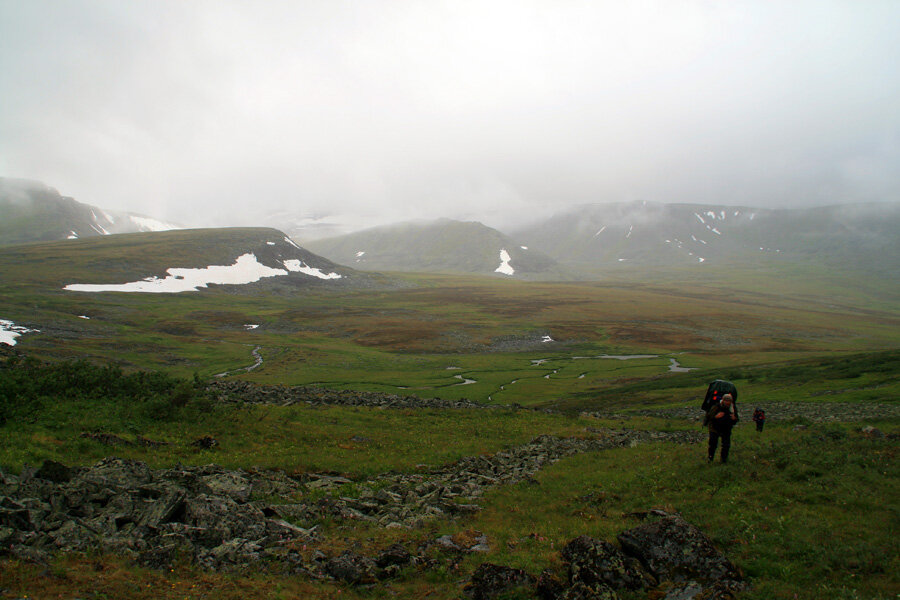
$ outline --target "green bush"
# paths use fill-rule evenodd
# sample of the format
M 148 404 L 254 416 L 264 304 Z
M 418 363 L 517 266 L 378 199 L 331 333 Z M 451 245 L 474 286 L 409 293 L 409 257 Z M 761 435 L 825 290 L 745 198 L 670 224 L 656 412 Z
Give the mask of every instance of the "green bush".
M 114 407 L 132 407 L 146 419 L 170 420 L 185 410 L 201 410 L 210 406 L 201 381 L 196 376 L 193 381 L 175 378 L 164 373 L 138 371 L 127 373 L 115 365 L 98 366 L 83 360 L 54 363 L 43 363 L 30 358 L 23 361 L 10 360 L 0 366 L 0 427 L 9 421 L 37 420 L 44 410 L 57 403 L 82 402 L 97 402 Z

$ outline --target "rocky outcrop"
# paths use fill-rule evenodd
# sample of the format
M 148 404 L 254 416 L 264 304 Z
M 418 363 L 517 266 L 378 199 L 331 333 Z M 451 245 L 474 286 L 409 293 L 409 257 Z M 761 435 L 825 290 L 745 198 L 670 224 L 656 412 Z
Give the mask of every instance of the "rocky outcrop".
M 509 594 L 516 590 L 529 590 L 535 586 L 536 579 L 523 570 L 489 563 L 483 563 L 475 571 L 466 589 L 467 595 L 474 600 L 490 600 L 502 594 Z
M 517 589 L 528 595 L 547 600 L 603 599 L 617 600 L 619 591 L 647 590 L 648 596 L 665 600 L 731 600 L 746 587 L 740 570 L 725 557 L 700 530 L 677 515 L 666 515 L 662 519 L 642 525 L 618 535 L 621 549 L 608 542 L 584 535 L 572 540 L 561 550 L 560 555 L 566 565 L 566 572 L 561 576 L 548 570 L 536 577 L 522 570 L 486 563 L 477 568 L 466 588 L 467 595 L 476 600 L 488 600 Z
M 543 467 L 567 456 L 652 441 L 698 442 L 704 436 L 696 432 L 657 432 L 626 430 L 595 430 L 597 437 L 588 439 L 542 436 L 528 443 L 487 456 L 466 457 L 445 467 L 422 473 L 385 474 L 358 487 L 360 494 L 354 498 L 338 495 L 324 498 L 315 505 L 307 507 L 303 517 L 313 522 L 325 519 L 370 521 L 386 527 L 416 527 L 424 521 L 438 517 L 460 515 L 481 510 L 476 501 L 488 488 L 529 480 Z
M 730 598 L 743 588 L 741 571 L 719 551 L 705 534 L 678 515 L 669 515 L 657 521 L 645 524 L 620 534 L 617 539 L 626 553 L 636 557 L 658 581 L 671 582 L 671 589 L 665 598 Z
M 643 566 L 639 560 L 625 554 L 610 543 L 583 535 L 569 542 L 561 551 L 561 556 L 569 565 L 569 581 L 586 589 L 599 590 L 606 588 L 621 589 L 639 589 L 655 586 L 656 580 Z
M 262 489 L 292 493 L 301 489 L 301 484 L 278 473 L 233 471 L 214 466 L 152 470 L 143 462 L 108 457 L 88 468 L 69 468 L 49 460 L 38 470 L 27 469 L 18 477 L 4 474 L 0 480 L 0 538 L 3 552 L 31 559 L 46 557 L 52 552 L 100 550 L 133 557 L 138 562 L 152 566 L 164 566 L 179 557 L 186 557 L 210 568 L 250 563 L 297 539 L 311 539 L 315 534 L 283 520 L 267 505 L 249 500 L 255 483 Z
M 463 516 L 481 510 L 477 500 L 491 487 L 529 480 L 539 469 L 566 456 L 655 440 L 696 441 L 698 433 L 596 430 L 593 439 L 545 437 L 491 455 L 467 457 L 434 470 L 412 473 L 388 473 L 355 483 L 354 495 L 340 493 L 351 479 L 332 474 L 307 474 L 291 477 L 280 471 L 228 469 L 214 465 L 154 470 L 141 461 L 107 457 L 90 467 L 70 467 L 47 460 L 39 470 L 26 468 L 18 477 L 0 472 L 0 552 L 31 559 L 47 559 L 52 552 L 100 550 L 132 557 L 140 563 L 159 567 L 182 557 L 212 569 L 246 565 L 264 558 L 284 563 L 288 569 L 362 583 L 398 570 L 415 559 L 403 548 L 394 548 L 371 563 L 350 555 L 305 563 L 295 549 L 298 544 L 315 544 L 317 525 L 323 521 L 364 521 L 388 528 L 415 527 L 430 519 Z M 451 552 L 469 553 L 488 549 L 488 539 L 475 535 L 436 540 L 429 545 Z
M 423 398 L 373 392 L 332 390 L 308 386 L 260 385 L 238 380 L 212 381 L 206 388 L 218 401 L 226 403 L 255 404 L 270 404 L 286 406 L 297 404 L 355 406 L 387 408 L 430 408 L 445 409 L 510 408 L 510 406 L 486 405 L 470 401 L 466 399 L 452 400 L 437 398 Z

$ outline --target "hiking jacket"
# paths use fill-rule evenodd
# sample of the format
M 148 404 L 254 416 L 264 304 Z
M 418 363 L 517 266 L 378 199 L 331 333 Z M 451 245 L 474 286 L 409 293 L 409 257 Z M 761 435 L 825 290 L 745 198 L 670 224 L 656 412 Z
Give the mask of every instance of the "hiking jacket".
M 708 425 L 710 431 L 714 431 L 718 433 L 724 433 L 730 431 L 737 422 L 731 418 L 731 412 L 720 405 L 716 404 L 708 410 L 704 423 Z M 725 414 L 717 419 L 715 415 L 723 411 Z

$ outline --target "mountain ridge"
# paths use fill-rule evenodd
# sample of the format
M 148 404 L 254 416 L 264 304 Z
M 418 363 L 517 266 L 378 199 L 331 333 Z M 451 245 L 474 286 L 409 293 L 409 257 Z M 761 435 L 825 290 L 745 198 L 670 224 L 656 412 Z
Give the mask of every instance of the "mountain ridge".
M 737 206 L 635 202 L 625 203 L 581 205 L 556 214 L 547 220 L 515 232 L 517 239 L 539 248 L 561 263 L 576 269 L 610 268 L 619 265 L 666 266 L 723 264 L 751 264 L 775 260 L 809 262 L 837 267 L 870 269 L 874 272 L 890 272 L 900 266 L 896 257 L 900 252 L 900 204 L 839 205 L 797 209 L 769 209 Z
M 549 280 L 591 279 L 632 267 L 671 268 L 785 263 L 861 271 L 878 276 L 893 276 L 900 268 L 900 203 L 876 203 L 787 209 L 680 203 L 643 202 L 584 204 L 570 207 L 538 222 L 505 232 L 478 222 L 445 218 L 388 224 L 305 241 L 304 247 L 325 259 L 363 271 L 439 272 Z M 0 178 L 0 246 L 55 240 L 73 240 L 139 231 L 172 229 L 177 226 L 131 213 L 116 213 L 78 202 L 41 183 L 22 179 Z M 282 211 L 285 224 L 295 223 L 287 217 L 292 211 Z
M 61 195 L 56 189 L 41 182 L 26 179 L 0 178 L 0 245 L 11 245 L 23 243 L 92 237 L 112 234 L 170 230 L 182 228 L 177 225 L 136 213 L 107 210 L 80 202 L 71 197 Z

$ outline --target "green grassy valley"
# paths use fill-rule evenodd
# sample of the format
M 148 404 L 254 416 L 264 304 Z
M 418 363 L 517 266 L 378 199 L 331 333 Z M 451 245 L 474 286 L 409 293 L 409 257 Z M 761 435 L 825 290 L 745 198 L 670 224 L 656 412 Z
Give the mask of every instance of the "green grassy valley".
M 194 292 L 156 294 L 64 291 L 70 283 L 122 283 L 165 274 L 167 268 L 229 264 L 246 251 L 263 258 L 280 236 L 274 229 L 232 229 L 137 234 L 0 248 L 0 317 L 36 331 L 22 334 L 0 362 L 0 468 L 16 478 L 48 460 L 85 468 L 109 456 L 138 460 L 157 470 L 214 464 L 255 473 L 282 472 L 306 483 L 288 497 L 250 495 L 258 503 L 323 506 L 393 493 L 396 477 L 427 477 L 460 461 L 485 459 L 545 436 L 596 443 L 625 438 L 629 442 L 563 456 L 521 480 L 494 485 L 458 504 L 477 503 L 481 509 L 428 517 L 412 526 L 392 527 L 365 519 L 295 516 L 292 525 L 317 531 L 315 540 L 295 549 L 305 564 L 314 564 L 316 551 L 331 558 L 347 550 L 373 554 L 397 543 L 426 558 L 387 579 L 362 585 L 286 572 L 277 560 L 229 570 L 209 570 L 185 557 L 157 570 L 109 552 L 56 554 L 47 564 L 12 555 L 0 559 L 0 597 L 188 598 L 459 598 L 480 563 L 489 562 L 537 573 L 563 573 L 562 546 L 582 533 L 612 542 L 651 509 L 680 514 L 698 527 L 741 569 L 749 586 L 739 598 L 896 598 L 899 588 L 897 435 L 900 431 L 900 292 L 896 280 L 775 261 L 758 265 L 660 269 L 609 268 L 592 281 L 526 282 L 494 277 L 409 273 L 374 274 L 341 268 L 342 279 L 322 280 L 293 273 L 240 286 L 212 285 Z M 698 406 L 709 380 L 727 378 L 739 388 L 741 416 L 728 465 L 707 464 Z M 487 408 L 360 406 L 314 401 L 332 394 L 469 401 Z M 486 552 L 453 551 L 430 544 L 443 536 L 487 538 Z M 242 381 L 271 401 L 254 401 L 220 390 Z M 771 416 L 764 433 L 754 432 L 749 413 L 761 404 Z M 321 474 L 349 480 L 338 487 L 313 487 Z M 626 591 L 619 598 L 647 598 L 648 591 Z M 514 589 L 499 598 L 535 597 Z

